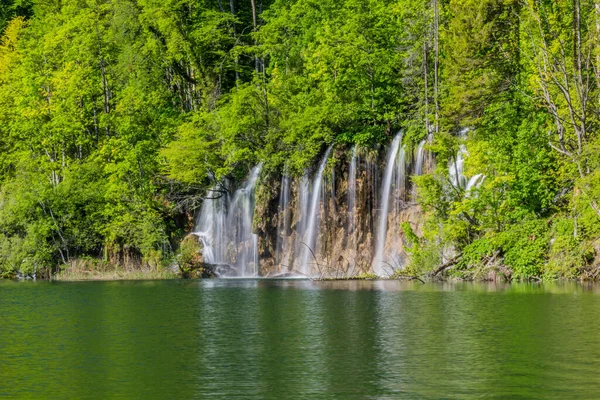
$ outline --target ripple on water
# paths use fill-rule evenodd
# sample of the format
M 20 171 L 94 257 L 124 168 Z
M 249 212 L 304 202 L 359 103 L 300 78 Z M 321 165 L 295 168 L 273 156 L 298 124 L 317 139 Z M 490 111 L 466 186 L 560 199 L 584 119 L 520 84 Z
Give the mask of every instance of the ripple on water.
M 266 398 L 359 398 L 600 398 L 600 321 L 599 286 L 567 283 L 550 285 L 530 284 L 481 284 L 447 283 L 441 284 L 388 281 L 327 281 L 256 279 L 224 279 L 199 281 L 106 282 L 51 283 L 45 282 L 0 282 L 0 396 L 46 398 Z

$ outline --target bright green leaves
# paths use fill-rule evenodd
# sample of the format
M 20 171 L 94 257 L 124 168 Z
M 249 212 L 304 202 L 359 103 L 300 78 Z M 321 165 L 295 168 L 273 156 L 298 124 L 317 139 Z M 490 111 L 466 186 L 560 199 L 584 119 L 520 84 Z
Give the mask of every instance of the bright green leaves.
M 263 51 L 270 56 L 273 66 L 271 92 L 275 97 L 282 120 L 284 136 L 297 138 L 299 150 L 304 151 L 303 138 L 309 138 L 308 142 L 328 140 L 333 135 L 343 135 L 343 140 L 347 142 L 349 134 L 361 136 L 361 130 L 374 126 L 383 126 L 385 130 L 392 126 L 397 126 L 403 98 L 401 78 L 401 28 L 397 11 L 384 1 L 358 2 L 354 1 L 332 2 L 299 1 L 292 4 L 276 3 L 265 17 L 268 23 L 260 32 Z M 309 151 L 307 155 L 311 157 L 316 153 Z M 367 142 L 362 136 L 358 141 Z
M 162 152 L 167 161 L 164 167 L 169 178 L 187 185 L 202 184 L 206 187 L 210 186 L 210 178 L 215 179 L 220 176 L 218 171 L 224 163 L 221 154 L 221 139 L 214 120 L 214 116 L 208 113 L 196 113 L 191 120 L 180 125 L 175 139 L 164 148 Z
M 90 1 L 84 3 L 68 0 L 59 8 L 40 3 L 35 16 L 24 30 L 22 20 L 15 19 L 9 26 L 0 55 L 2 74 L 0 85 L 0 104 L 5 105 L 0 115 L 3 173 L 3 197 L 0 212 L 0 230 L 6 243 L 20 244 L 20 254 L 29 254 L 27 260 L 40 254 L 36 269 L 50 267 L 82 255 L 101 255 L 104 249 L 119 252 L 125 249 L 144 258 L 158 252 L 166 252 L 168 234 L 164 218 L 169 212 L 167 203 L 160 198 L 158 173 L 160 168 L 159 151 L 162 145 L 171 140 L 179 119 L 172 92 L 166 84 L 163 60 L 150 59 L 140 52 L 146 41 L 138 19 L 139 10 L 132 2 Z M 11 262 L 9 270 L 22 269 Z
M 598 95 L 599 18 L 591 1 L 564 2 L 501 0 L 456 0 L 425 2 L 418 0 L 278 0 L 261 2 L 254 25 L 251 2 L 200 0 L 36 0 L 33 9 L 26 0 L 12 0 L 0 6 L 0 29 L 5 29 L 0 50 L 0 270 L 12 272 L 53 266 L 73 257 L 93 255 L 122 260 L 128 255 L 148 263 L 168 256 L 171 241 L 189 226 L 193 212 L 206 190 L 221 179 L 241 180 L 252 166 L 263 161 L 265 174 L 303 174 L 331 143 L 381 149 L 402 128 L 407 149 L 434 133 L 426 148 L 435 155 L 435 172 L 413 179 L 418 188 L 418 201 L 428 216 L 421 237 L 411 237 L 412 272 L 420 273 L 445 259 L 444 252 L 463 254 L 462 268 L 479 267 L 497 253 L 517 277 L 543 274 L 571 277 L 580 264 L 587 263 L 599 231 L 600 200 Z M 464 145 L 465 177 L 486 176 L 469 191 L 451 184 L 449 166 Z M 469 127 L 466 139 L 458 133 Z
M 451 130 L 468 126 L 475 126 L 483 115 L 485 108 L 500 94 L 514 88 L 518 71 L 520 55 L 519 42 L 519 18 L 520 2 L 516 0 L 452 0 L 447 7 L 447 25 L 442 32 L 443 48 L 446 58 L 442 65 L 442 80 L 446 98 L 444 102 L 443 111 L 446 118 L 445 123 Z

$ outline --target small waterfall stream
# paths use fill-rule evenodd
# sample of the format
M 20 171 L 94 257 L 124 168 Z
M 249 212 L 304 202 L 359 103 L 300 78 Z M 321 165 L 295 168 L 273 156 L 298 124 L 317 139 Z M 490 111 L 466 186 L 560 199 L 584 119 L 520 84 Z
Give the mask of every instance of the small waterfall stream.
M 454 187 L 464 190 L 467 196 L 472 189 L 477 187 L 482 184 L 485 177 L 483 174 L 477 174 L 468 179 L 464 173 L 464 160 L 468 153 L 466 146 L 463 144 L 459 144 L 459 149 L 454 158 L 449 164 L 449 170 L 450 181 Z M 460 132 L 460 139 L 465 140 L 468 133 L 468 129 L 465 129 Z
M 307 170 L 301 177 L 298 182 L 298 189 L 296 206 L 295 227 L 296 234 L 294 238 L 293 246 L 294 250 L 292 261 L 293 272 L 296 273 L 301 269 L 301 267 L 298 255 L 303 254 L 306 248 L 301 242 L 305 236 L 307 225 L 309 211 L 310 195 L 310 180 Z
M 388 152 L 387 160 L 384 172 L 380 202 L 380 209 L 376 240 L 375 242 L 376 248 L 372 266 L 374 273 L 379 276 L 387 275 L 385 265 L 384 254 L 388 224 L 389 202 L 393 179 L 392 179 L 396 164 L 396 159 L 402 139 L 403 135 L 401 130 L 393 140 Z
M 304 240 L 304 244 L 301 244 L 304 248 L 302 259 L 300 267 L 300 272 L 305 275 L 310 276 L 312 272 L 312 267 L 311 269 L 313 254 L 316 250 L 315 246 L 319 231 L 319 225 L 318 221 L 320 212 L 320 206 L 323 177 L 323 173 L 327 163 L 332 147 L 331 145 L 327 150 L 320 164 L 316 174 L 313 179 L 309 211 L 307 215 L 306 228 L 305 234 L 303 236 Z
M 403 205 L 403 204 L 406 199 L 406 149 L 404 145 L 399 149 L 396 163 L 395 176 L 394 181 L 395 181 L 393 194 L 394 200 L 394 212 L 398 213 Z
M 472 177 L 471 177 L 467 183 L 465 190 L 467 193 L 470 192 L 472 188 L 479 187 L 485 178 L 486 177 L 482 174 L 477 174 Z
M 424 148 L 426 141 L 422 140 L 417 147 L 416 158 L 415 166 L 413 174 L 419 176 L 423 174 L 423 170 L 424 152 L 425 154 Z
M 203 202 L 201 212 L 196 225 L 196 234 L 203 245 L 203 255 L 206 263 L 228 265 L 236 271 L 227 274 L 245 277 L 258 276 L 258 236 L 252 232 L 252 224 L 254 212 L 254 191 L 261 169 L 262 163 L 253 168 L 246 181 L 234 194 L 231 199 L 222 191 L 215 189 L 211 191 L 212 195 Z
M 454 160 L 450 163 L 449 168 L 449 173 L 451 182 L 455 187 L 465 189 L 467 184 L 467 180 L 464 174 L 464 156 L 467 151 L 465 146 L 462 143 L 459 147 L 459 150 L 455 156 Z
M 225 254 L 225 234 L 226 228 L 227 201 L 228 193 L 217 186 L 210 190 L 202 205 L 201 211 L 197 221 L 195 234 L 197 235 L 203 246 L 203 254 L 205 262 L 212 264 L 221 264 L 226 263 Z

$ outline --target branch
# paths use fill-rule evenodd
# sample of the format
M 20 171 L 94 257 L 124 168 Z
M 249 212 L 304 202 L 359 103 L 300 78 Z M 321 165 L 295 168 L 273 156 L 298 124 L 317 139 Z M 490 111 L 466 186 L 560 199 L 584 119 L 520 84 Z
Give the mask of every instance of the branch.
M 461 257 L 457 256 L 443 264 L 434 271 L 432 276 L 436 276 L 445 270 L 452 266 L 456 265 L 458 261 L 459 261 Z

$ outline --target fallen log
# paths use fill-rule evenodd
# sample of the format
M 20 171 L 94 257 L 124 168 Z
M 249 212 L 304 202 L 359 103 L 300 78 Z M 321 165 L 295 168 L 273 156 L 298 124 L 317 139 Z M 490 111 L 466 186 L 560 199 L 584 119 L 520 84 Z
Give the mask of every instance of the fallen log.
M 432 276 L 436 276 L 447 269 L 457 264 L 460 259 L 460 256 L 456 256 L 450 260 L 440 266 L 433 272 Z

